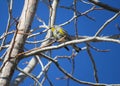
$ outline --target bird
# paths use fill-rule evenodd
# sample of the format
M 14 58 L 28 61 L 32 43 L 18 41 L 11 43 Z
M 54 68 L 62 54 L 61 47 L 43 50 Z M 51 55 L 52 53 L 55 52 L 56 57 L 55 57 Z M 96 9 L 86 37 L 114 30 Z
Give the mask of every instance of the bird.
M 69 41 L 73 40 L 71 39 L 69 33 L 68 35 L 67 31 L 64 30 L 61 26 L 55 25 L 54 26 L 50 28 L 53 34 L 53 36 L 58 43 L 63 43 Z M 76 52 L 78 52 L 82 49 L 78 47 L 74 44 L 70 45 L 75 49 Z M 69 49 L 66 45 L 64 48 L 69 51 Z

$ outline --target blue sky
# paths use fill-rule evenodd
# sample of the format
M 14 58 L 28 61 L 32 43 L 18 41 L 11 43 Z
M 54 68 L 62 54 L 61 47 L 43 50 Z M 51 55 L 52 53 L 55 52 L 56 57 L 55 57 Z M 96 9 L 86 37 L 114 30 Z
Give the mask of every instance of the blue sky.
M 95 48 L 104 49 L 110 49 L 110 51 L 108 52 L 97 52 L 92 49 L 91 50 L 93 56 L 95 61 L 98 73 L 99 82 L 102 83 L 109 83 L 107 84 L 116 83 L 116 84 L 120 83 L 120 71 L 119 67 L 120 63 L 120 52 L 119 54 L 120 49 L 120 45 L 115 43 L 105 42 L 100 42 L 98 43 L 91 43 L 91 45 L 97 47 Z M 115 13 L 109 11 L 103 10 L 95 10 L 97 11 L 90 12 L 88 15 L 95 19 L 95 21 L 92 21 L 84 16 L 79 17 L 78 20 L 78 31 L 79 35 L 84 36 L 93 36 L 99 28 L 103 25 L 105 21 L 112 17 Z M 82 51 L 75 57 L 75 69 L 74 76 L 79 79 L 82 80 L 91 82 L 95 82 L 93 72 L 92 64 L 90 59 L 86 51 L 86 50 Z M 55 86 L 66 86 L 66 80 L 56 80 L 56 78 L 62 77 L 65 75 L 64 74 L 60 72 L 54 64 L 52 64 L 50 69 L 48 72 L 48 76 Z M 0 17 L 0 26 L 1 24 L 0 36 L 2 35 L 5 30 L 7 22 L 8 15 L 7 10 L 7 1 L 5 0 L 0 0 L 0 8 L 1 12 Z M 58 24 L 58 25 L 63 23 L 70 19 L 73 15 L 73 13 L 72 11 L 61 8 L 58 8 L 56 18 L 56 23 L 54 24 Z M 116 27 L 116 23 L 120 25 L 120 17 L 118 17 L 118 18 L 111 22 L 103 31 L 100 35 L 104 36 L 116 34 L 119 34 L 120 32 Z M 36 14 L 46 22 L 46 24 L 48 24 L 49 14 L 48 7 L 47 9 L 46 5 L 40 2 L 39 3 L 38 8 Z M 18 0 L 14 0 L 13 9 L 13 16 L 16 17 L 20 17 L 21 12 L 23 7 L 24 1 Z M 63 48 L 57 50 L 53 50 L 52 53 L 52 57 L 57 56 L 71 55 L 72 51 L 72 50 L 71 46 L 67 46 L 70 48 L 70 51 L 67 51 Z M 66 59 L 60 59 L 58 60 L 60 64 L 66 71 L 70 72 L 72 67 L 71 63 Z M 120 9 L 120 0 L 99 0 L 105 3 Z M 71 23 L 65 26 L 63 26 L 66 31 L 71 35 L 75 35 L 74 30 L 74 22 L 71 22 Z M 77 8 L 80 12 L 85 12 L 83 11 L 88 10 L 91 6 L 84 4 L 79 2 Z M 33 85 L 33 80 L 28 78 L 19 86 L 30 86 L 32 83 Z M 64 5 L 70 6 L 70 5 L 72 2 L 72 0 L 60 0 L 60 2 L 59 6 Z M 26 66 L 25 64 L 21 64 L 23 63 L 30 60 L 32 58 L 26 58 L 28 59 L 23 59 L 19 64 L 20 67 L 22 68 Z M 35 28 L 41 24 L 35 18 L 33 23 L 32 25 L 32 29 Z M 37 65 L 33 72 L 33 73 L 37 75 L 41 69 L 40 66 L 41 65 Z M 71 80 L 70 81 L 71 86 L 87 86 L 85 85 L 81 85 Z M 27 44 L 24 46 L 28 49 L 30 49 L 34 47 L 34 45 L 27 45 Z M 45 34 L 41 35 L 43 36 L 39 36 L 38 35 L 37 40 L 39 40 L 44 38 Z M 84 47 L 86 46 L 85 43 L 82 43 L 77 45 L 80 47 Z M 16 71 L 14 72 L 16 72 L 14 76 L 15 77 L 20 72 Z M 49 86 L 47 80 L 46 83 L 45 82 L 44 86 Z M 0 51 L 0 56 L 3 54 L 4 50 L 2 51 Z M 15 29 L 14 25 L 10 30 L 11 30 Z M 47 60 L 43 59 L 44 63 L 46 63 L 46 61 Z M 5 42 L 9 42 L 11 40 L 9 39 Z M 35 32 L 39 31 L 41 30 L 38 30 Z M 12 36 L 8 37 L 11 38 Z M 40 43 L 39 45 L 36 46 L 40 46 Z M 0 42 L 1 44 L 1 39 Z

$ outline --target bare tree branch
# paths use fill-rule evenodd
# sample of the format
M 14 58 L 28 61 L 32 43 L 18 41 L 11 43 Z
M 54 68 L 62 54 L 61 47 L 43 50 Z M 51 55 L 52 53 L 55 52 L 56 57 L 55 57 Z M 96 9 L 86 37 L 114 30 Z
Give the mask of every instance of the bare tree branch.
M 6 36 L 4 36 L 3 41 L 2 40 L 1 46 L 3 46 L 5 42 L 7 36 L 6 34 L 7 34 L 10 28 L 10 24 L 12 16 L 12 10 L 13 0 L 9 0 L 8 3 L 8 20 L 5 33 L 4 33 Z M 0 50 L 2 49 L 1 47 Z
M 13 5 L 13 0 L 7 0 L 8 2 L 8 18 L 5 32 L 0 36 L 0 44 L 1 42 L 0 50 L 2 54 L 1 55 L 0 61 L 2 65 L 1 64 L 0 75 L 0 86 L 17 86 L 26 79 L 26 77 L 32 78 L 34 83 L 31 85 L 39 86 L 46 85 L 46 81 L 50 86 L 54 86 L 54 82 L 50 76 L 49 75 L 51 68 L 52 64 L 56 65 L 58 71 L 63 73 L 65 75 L 59 76 L 61 77 L 57 76 L 56 80 L 66 80 L 67 82 L 67 86 L 71 85 L 71 79 L 75 83 L 87 85 L 104 86 L 108 85 L 115 86 L 113 85 L 118 85 L 120 84 L 115 84 L 99 83 L 98 77 L 99 73 L 97 75 L 97 71 L 96 64 L 93 57 L 91 49 L 95 50 L 97 52 L 105 52 L 109 51 L 108 49 L 104 50 L 99 49 L 95 47 L 94 48 L 94 44 L 102 43 L 109 42 L 109 44 L 117 43 L 119 46 L 120 42 L 120 34 L 118 33 L 111 35 L 104 36 L 100 36 L 101 32 L 105 29 L 105 27 L 109 24 L 114 20 L 116 21 L 117 20 L 120 13 L 120 9 L 115 8 L 106 4 L 105 4 L 98 0 L 73 0 L 72 2 L 68 0 L 71 3 L 65 4 L 59 0 L 39 0 L 40 1 L 40 5 L 38 6 L 45 6 L 41 4 L 41 3 L 45 3 L 46 7 L 47 4 L 47 11 L 50 13 L 45 14 L 45 18 L 40 15 L 44 15 L 41 10 L 36 12 L 42 17 L 39 17 L 39 15 L 35 14 L 38 2 L 38 0 L 29 0 L 25 0 L 24 7 L 21 15 L 18 22 L 18 16 L 16 19 L 12 14 Z M 96 31 L 94 36 L 80 36 L 79 31 L 82 33 L 82 31 L 77 29 L 81 27 L 78 28 L 78 24 L 82 24 L 79 22 L 85 17 L 90 20 L 95 21 L 99 20 L 93 12 L 97 13 L 96 9 L 100 11 L 104 9 L 116 13 L 114 16 L 104 22 L 102 26 Z M 52 35 L 53 35 L 50 28 L 55 25 L 58 21 L 56 23 L 56 19 L 58 20 L 65 17 L 63 17 L 64 13 L 60 13 L 60 16 L 58 12 L 62 12 L 67 11 L 72 12 L 65 15 L 69 16 L 65 19 L 71 17 L 71 18 L 64 22 L 60 24 L 57 25 L 62 26 L 69 24 L 70 26 L 74 24 L 74 32 L 77 36 L 70 36 L 71 40 L 64 43 L 57 44 L 56 41 Z M 92 65 L 94 74 L 93 78 L 94 78 L 96 82 L 83 81 L 80 77 L 78 78 L 75 77 L 78 70 L 74 69 L 79 65 L 75 65 L 77 61 L 79 58 L 75 58 L 82 54 L 84 50 L 88 52 L 84 52 L 89 55 Z M 66 53 L 62 52 L 62 53 L 58 50 L 56 49 L 62 48 L 69 45 L 74 45 L 72 44 L 77 44 L 82 47 L 80 52 L 79 53 L 74 50 Z M 20 59 L 25 60 L 24 58 L 29 58 L 30 60 L 31 56 L 33 58 L 28 62 L 27 60 L 27 66 L 22 69 L 21 69 L 16 65 L 22 60 Z M 65 64 L 69 63 L 72 65 L 69 65 L 69 69 L 63 66 L 64 67 L 62 67 L 60 62 L 67 59 L 67 61 Z M 13 80 L 13 83 L 11 80 L 14 73 L 14 72 L 17 68 L 20 72 Z M 36 71 L 35 66 L 40 67 L 39 73 L 33 72 L 36 74 L 30 73 L 34 70 Z M 117 29 L 119 29 L 119 25 L 115 24 Z M 35 18 L 33 26 L 32 24 L 33 18 Z M 36 20 L 41 24 L 37 24 Z M 87 7 L 83 8 L 82 7 L 83 5 Z M 91 46 L 90 43 L 95 43 Z M 89 21 L 86 21 L 82 20 L 82 21 L 87 22 Z M 90 16 L 91 14 L 95 16 Z M 74 14 L 71 16 L 71 13 Z M 16 27 L 14 26 L 16 23 Z M 67 71 L 65 70 L 69 70 L 69 72 Z M 58 14 L 58 16 L 55 15 Z M 63 54 L 65 55 L 60 55 Z
M 77 18 L 81 16 L 85 16 L 90 19 L 93 20 L 95 20 L 87 15 L 89 12 L 90 12 L 95 10 L 95 6 L 94 6 L 84 12 L 82 13 L 81 13 L 77 11 L 78 15 L 73 15 L 73 17 L 65 22 L 59 25 L 59 26 L 63 26 L 70 23 L 71 22 Z M 70 8 L 74 11 L 75 9 Z
M 17 70 L 21 72 L 22 73 L 23 73 L 28 76 L 32 78 L 32 79 L 36 81 L 39 86 L 43 86 L 41 84 L 36 77 L 31 74 L 27 72 L 27 73 L 21 69 L 22 68 L 17 67 Z M 11 86 L 13 86 L 12 84 Z
M 111 50 L 108 49 L 102 50 L 90 45 L 88 42 L 87 45 L 88 46 L 98 52 L 107 52 Z
M 36 9 L 37 3 L 38 3 L 37 0 L 25 0 L 25 2 L 23 10 L 18 24 L 17 25 L 16 29 L 17 29 L 12 41 L 9 48 L 8 47 L 7 55 L 6 53 L 5 57 L 2 68 L 1 67 L 0 81 L 0 85 L 3 86 L 9 86 L 9 84 L 11 80 L 13 74 L 19 61 L 21 58 L 22 57 L 14 58 L 18 53 L 23 52 L 23 48 L 27 35 L 19 34 L 19 32 L 26 33 L 28 33 L 30 29 L 31 23 L 32 25 L 32 20 L 33 20 Z M 32 15 L 31 13 L 32 11 Z
M 30 60 L 28 64 L 24 69 L 23 71 L 27 72 L 25 73 L 30 73 L 31 72 L 33 68 L 35 68 L 36 63 L 37 65 L 37 60 L 34 56 L 32 59 L 33 60 Z M 21 72 L 20 74 L 19 72 L 19 74 L 14 80 L 12 83 L 13 83 L 13 86 L 16 86 L 20 84 L 25 78 L 26 76 L 27 78 L 27 75 Z
M 50 16 L 49 20 L 50 18 L 49 22 L 49 26 L 53 26 L 55 21 L 56 13 L 56 9 L 58 2 L 58 0 L 53 0 L 52 6 L 50 6 Z M 49 39 L 52 35 L 51 30 L 48 30 L 47 34 L 46 35 L 45 39 Z M 41 45 L 41 47 L 45 46 L 46 45 L 52 41 L 50 40 L 46 40 L 48 41 L 44 41 Z M 27 71 L 27 72 L 31 72 L 34 68 L 35 65 L 37 64 L 32 65 L 33 67 L 32 67 L 28 69 L 28 67 L 30 66 L 28 66 L 24 69 L 22 70 L 29 69 Z M 20 78 L 19 82 L 16 83 L 19 84 L 23 79 L 24 78 L 27 77 L 25 76 L 22 78 Z M 29 64 L 33 64 L 32 61 L 33 60 L 34 62 L 35 58 L 32 58 L 30 62 L 29 63 Z M 54 8 L 54 12 L 53 10 Z M 37 63 L 36 61 L 35 63 Z M 17 78 L 15 79 L 17 80 Z M 24 75 L 24 74 L 23 73 L 23 75 Z M 18 75 L 18 77 L 19 77 L 19 76 Z
M 112 17 L 105 22 L 96 33 L 95 36 L 98 36 L 103 29 L 111 22 L 117 17 L 120 15 L 120 11 L 119 13 L 117 13 Z
M 29 56 L 38 54 L 39 56 L 40 52 L 48 51 L 47 50 L 57 49 L 65 46 L 68 45 L 79 43 L 90 42 L 114 42 L 120 44 L 120 40 L 114 39 L 107 37 L 87 37 L 84 39 L 78 39 L 70 41 L 60 44 L 56 46 L 52 46 L 41 48 L 42 47 L 38 48 L 37 48 L 21 53 L 20 52 L 17 56 L 16 54 L 16 57 L 20 55 L 22 55 L 24 57 L 29 57 Z
M 120 11 L 120 9 L 115 8 L 106 4 L 103 3 L 98 0 L 87 0 L 95 4 L 96 5 L 97 5 L 107 10 L 117 13 Z
M 83 81 L 78 79 L 74 77 L 63 69 L 58 63 L 58 62 L 51 58 L 52 57 L 42 55 L 45 57 L 47 58 L 45 59 L 48 59 L 52 61 L 62 73 L 63 73 L 68 77 L 76 82 L 81 84 L 94 85 L 100 85 L 101 86 L 101 85 L 105 86 L 106 84 L 95 83 Z M 49 59 L 50 58 L 52 59 Z
M 94 72 L 94 76 L 96 83 L 99 83 L 99 79 L 98 78 L 96 65 L 91 52 L 90 51 L 88 43 L 87 44 L 87 51 L 89 56 L 92 63 L 93 68 Z

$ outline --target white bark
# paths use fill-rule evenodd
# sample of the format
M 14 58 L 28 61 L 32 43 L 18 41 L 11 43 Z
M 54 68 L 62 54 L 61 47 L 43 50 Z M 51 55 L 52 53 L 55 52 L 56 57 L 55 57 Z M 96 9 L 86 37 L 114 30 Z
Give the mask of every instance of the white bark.
M 2 66 L 1 70 L 0 79 L 0 86 L 9 86 L 9 84 L 15 69 L 20 59 L 20 57 L 16 57 L 17 54 L 23 51 L 24 42 L 25 42 L 27 35 L 24 33 L 28 33 L 30 29 L 34 16 L 36 9 L 38 1 L 39 0 L 25 0 L 25 2 L 23 10 L 18 24 L 16 29 L 17 29 L 15 34 L 13 38 L 9 48 L 8 49 L 7 53 L 5 57 L 5 59 Z
M 53 0 L 52 8 L 50 8 L 50 15 L 49 22 L 49 26 L 53 26 L 55 21 L 56 13 L 56 9 L 58 4 L 58 0 Z M 37 61 L 36 58 L 33 57 L 30 61 L 29 64 L 22 70 L 25 71 L 27 73 L 29 73 L 33 70 L 36 65 Z M 13 82 L 15 86 L 16 85 L 17 85 L 21 83 L 26 77 L 26 75 L 22 73 L 21 72 Z M 48 31 L 45 38 L 46 39 L 50 38 L 52 35 L 51 30 L 48 30 Z M 41 44 L 41 48 L 42 47 L 48 44 L 51 40 L 48 40 L 44 42 Z M 33 62 L 34 62 L 34 63 L 33 64 Z M 30 66 L 30 67 L 29 68 L 29 66 Z M 22 76 L 24 77 L 21 77 Z

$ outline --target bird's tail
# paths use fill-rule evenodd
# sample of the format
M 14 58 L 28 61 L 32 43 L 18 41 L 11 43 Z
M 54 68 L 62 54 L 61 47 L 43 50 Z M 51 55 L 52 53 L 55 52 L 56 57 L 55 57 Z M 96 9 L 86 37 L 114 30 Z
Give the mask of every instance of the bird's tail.
M 69 49 L 66 45 L 64 48 L 68 51 L 69 51 Z
M 76 50 L 74 51 L 78 52 L 82 49 L 78 47 L 74 44 L 71 46 Z

